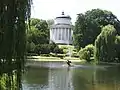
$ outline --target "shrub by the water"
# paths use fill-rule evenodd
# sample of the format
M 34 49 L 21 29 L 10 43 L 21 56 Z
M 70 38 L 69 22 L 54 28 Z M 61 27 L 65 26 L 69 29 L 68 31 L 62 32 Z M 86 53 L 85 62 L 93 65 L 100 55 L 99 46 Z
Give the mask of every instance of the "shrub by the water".
M 90 45 L 88 45 L 84 48 L 82 48 L 79 52 L 79 56 L 81 60 L 87 60 L 85 61 L 89 62 L 93 59 L 90 58 L 93 57 L 94 51 L 94 47 L 91 43 Z

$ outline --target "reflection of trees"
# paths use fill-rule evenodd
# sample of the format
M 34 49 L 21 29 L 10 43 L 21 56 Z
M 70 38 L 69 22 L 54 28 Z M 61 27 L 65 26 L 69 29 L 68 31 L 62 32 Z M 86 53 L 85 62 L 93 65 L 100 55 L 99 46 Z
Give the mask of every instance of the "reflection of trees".
M 96 74 L 97 80 L 97 81 L 99 85 L 96 86 L 100 89 L 97 90 L 107 89 L 108 90 L 117 90 L 119 88 L 120 80 L 120 73 L 118 67 L 114 66 L 112 67 L 107 67 L 106 70 L 98 70 Z
M 86 68 L 76 69 L 74 70 L 73 81 L 74 89 L 77 90 L 81 90 L 79 89 L 84 90 L 117 90 L 119 88 L 120 80 L 120 73 L 118 68 L 114 66 L 115 67 L 107 67 L 103 69 L 104 66 L 100 66 L 100 69 L 99 66 L 96 66 L 94 67 L 90 69 L 91 68 L 88 68 L 84 69 Z
M 48 82 L 48 68 L 34 68 L 30 67 L 32 68 L 28 69 L 27 73 L 24 75 L 23 79 L 27 81 L 28 84 L 39 84 L 46 85 Z
M 81 90 L 79 89 L 84 90 L 91 90 L 92 86 L 91 88 L 92 84 L 92 81 L 93 77 L 92 76 L 93 74 L 93 70 L 87 69 L 75 69 L 74 72 L 73 79 L 74 89 L 77 90 Z

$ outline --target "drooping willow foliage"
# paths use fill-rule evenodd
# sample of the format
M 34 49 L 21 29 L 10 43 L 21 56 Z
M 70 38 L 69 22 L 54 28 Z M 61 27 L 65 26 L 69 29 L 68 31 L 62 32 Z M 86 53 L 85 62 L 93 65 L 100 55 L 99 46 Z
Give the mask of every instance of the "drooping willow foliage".
M 97 60 L 99 63 L 100 61 L 105 62 L 115 62 L 116 53 L 115 48 L 115 43 L 117 32 L 113 25 L 108 25 L 102 28 L 102 32 L 100 33 L 95 41 L 95 51 L 94 56 L 96 61 Z
M 20 82 L 20 78 L 18 78 L 20 75 L 21 77 L 21 71 L 22 67 L 24 64 L 25 51 L 26 43 L 26 34 L 27 26 L 26 24 L 29 20 L 31 14 L 30 12 L 31 8 L 32 0 L 0 0 L 0 77 L 5 76 L 3 77 L 11 76 L 12 72 L 16 70 L 17 76 L 17 82 Z M 10 78 L 6 78 L 6 86 L 9 85 L 11 86 L 13 80 L 13 76 Z M 4 90 L 1 88 L 2 83 L 1 85 L 2 80 L 0 80 L 0 86 L 0 90 Z M 5 90 L 13 90 L 11 87 L 6 89 Z M 19 90 L 20 89 L 16 89 L 14 90 Z M 20 87 L 19 85 L 18 87 Z

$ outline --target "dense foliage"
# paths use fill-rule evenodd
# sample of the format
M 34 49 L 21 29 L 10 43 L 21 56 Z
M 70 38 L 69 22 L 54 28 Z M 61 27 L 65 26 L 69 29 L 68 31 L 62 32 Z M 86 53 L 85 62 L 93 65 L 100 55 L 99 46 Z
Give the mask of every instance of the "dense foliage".
M 21 80 L 21 73 L 22 67 L 24 63 L 25 52 L 26 42 L 26 33 L 27 27 L 26 23 L 28 23 L 30 17 L 31 5 L 31 0 L 0 0 L 0 90 L 20 90 L 21 84 L 20 86 Z M 14 72 L 18 74 L 15 75 L 16 79 L 16 83 L 15 84 L 13 78 L 14 80 L 13 74 Z M 2 79 L 3 75 L 5 77 L 3 81 Z M 6 86 L 5 87 L 4 89 L 2 85 Z M 16 87 L 13 86 L 15 85 Z M 17 69 L 19 70 L 16 70 Z
M 116 52 L 116 50 L 115 47 L 116 49 L 115 45 L 116 47 L 115 43 L 117 32 L 115 28 L 113 27 L 115 26 L 109 25 L 106 26 L 102 28 L 102 32 L 98 36 L 95 42 L 95 59 L 98 61 L 111 62 L 115 62 Z
M 94 44 L 94 42 L 97 36 L 100 34 L 101 30 L 102 27 L 107 25 L 110 24 L 114 26 L 118 34 L 120 34 L 120 22 L 114 14 L 113 16 L 113 13 L 109 11 L 98 9 L 92 9 L 92 10 L 85 12 L 85 14 L 80 13 L 79 15 L 78 13 L 77 19 L 75 23 L 75 27 L 73 32 L 74 34 L 74 44 L 77 48 L 78 50 L 82 47 L 84 47 L 89 44 Z
M 85 48 L 81 48 L 81 51 L 80 49 L 79 54 L 80 60 L 87 60 L 85 61 L 89 62 L 93 59 L 90 58 L 94 56 L 93 53 L 94 55 L 94 47 L 91 43 L 89 46 L 88 44 Z
M 50 45 L 49 42 L 49 30 L 50 26 L 54 23 L 53 20 L 49 20 L 47 21 L 34 18 L 31 18 L 30 27 L 32 29 L 28 30 L 27 35 L 27 52 L 30 53 L 35 53 L 39 55 L 42 54 L 49 54 L 50 52 L 57 53 L 62 53 L 62 51 L 53 41 Z
M 120 36 L 116 36 L 115 45 L 116 54 L 116 58 L 117 62 L 120 62 Z
M 49 47 L 46 47 L 49 45 L 45 45 L 43 44 L 48 44 L 49 42 L 49 31 L 47 22 L 44 20 L 37 19 L 35 18 L 31 18 L 30 21 L 30 30 L 27 31 L 27 52 L 30 53 L 37 53 L 38 54 L 43 53 L 42 47 L 43 48 L 45 48 L 45 51 L 47 48 L 49 52 Z M 46 53 L 46 51 L 44 52 Z
M 36 19 L 32 18 L 31 20 L 30 27 L 32 29 L 28 30 L 27 34 L 27 38 L 29 43 L 33 42 L 35 45 L 40 44 L 48 44 L 49 42 L 49 30 L 47 22 L 44 20 Z

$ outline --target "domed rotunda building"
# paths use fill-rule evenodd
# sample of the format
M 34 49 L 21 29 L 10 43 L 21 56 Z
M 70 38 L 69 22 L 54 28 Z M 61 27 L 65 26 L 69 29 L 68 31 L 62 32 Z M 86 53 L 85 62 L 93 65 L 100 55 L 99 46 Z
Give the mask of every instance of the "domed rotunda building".
M 71 17 L 69 15 L 65 15 L 63 11 L 62 14 L 62 15 L 55 18 L 54 23 L 55 21 L 54 25 L 51 26 L 50 31 L 50 42 L 52 42 L 52 41 L 58 44 L 72 44 L 72 38 L 73 32 L 72 28 Z

